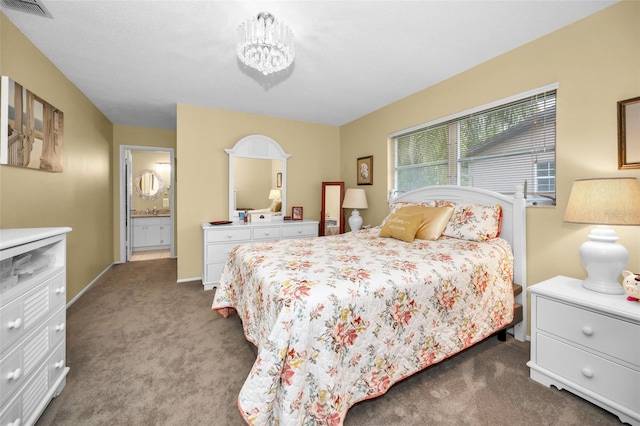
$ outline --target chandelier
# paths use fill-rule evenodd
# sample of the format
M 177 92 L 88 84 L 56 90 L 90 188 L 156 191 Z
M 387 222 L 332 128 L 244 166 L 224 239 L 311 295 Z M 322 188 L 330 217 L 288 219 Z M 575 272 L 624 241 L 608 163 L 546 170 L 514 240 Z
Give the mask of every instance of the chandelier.
M 293 33 L 288 26 L 275 20 L 274 16 L 266 12 L 261 12 L 257 16 L 241 24 L 238 29 L 238 37 L 237 54 L 242 63 L 261 72 L 266 75 L 283 70 L 290 66 L 294 59 L 294 50 Z

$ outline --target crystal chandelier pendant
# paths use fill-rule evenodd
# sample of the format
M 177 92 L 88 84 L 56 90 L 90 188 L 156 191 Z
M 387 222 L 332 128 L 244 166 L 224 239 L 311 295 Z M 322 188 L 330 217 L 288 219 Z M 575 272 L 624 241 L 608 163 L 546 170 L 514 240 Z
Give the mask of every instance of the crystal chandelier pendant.
M 241 24 L 238 29 L 238 37 L 237 54 L 242 63 L 261 72 L 266 75 L 286 69 L 294 62 L 294 42 L 293 33 L 288 26 L 275 20 L 274 16 L 266 12 L 261 12 L 256 17 Z

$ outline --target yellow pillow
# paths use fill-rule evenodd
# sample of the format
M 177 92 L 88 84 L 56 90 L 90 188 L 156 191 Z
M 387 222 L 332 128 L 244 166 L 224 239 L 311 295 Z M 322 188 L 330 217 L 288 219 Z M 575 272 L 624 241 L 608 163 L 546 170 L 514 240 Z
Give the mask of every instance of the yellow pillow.
M 416 232 L 422 220 L 422 216 L 420 214 L 412 215 L 408 215 L 396 213 L 392 213 L 387 217 L 379 235 L 381 237 L 389 237 L 401 240 L 407 242 L 413 242 L 415 238 Z
M 421 223 L 416 232 L 415 238 L 426 240 L 437 240 L 445 230 L 452 215 L 454 210 L 452 206 L 435 207 L 413 206 L 409 206 L 398 209 L 396 213 L 407 215 L 421 215 Z

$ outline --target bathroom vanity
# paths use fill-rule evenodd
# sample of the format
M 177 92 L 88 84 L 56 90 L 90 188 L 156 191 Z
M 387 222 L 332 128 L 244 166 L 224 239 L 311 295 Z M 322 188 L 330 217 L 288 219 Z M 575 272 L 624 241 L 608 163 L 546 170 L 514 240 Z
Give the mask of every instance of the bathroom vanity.
M 166 249 L 170 249 L 171 237 L 171 218 L 168 216 L 152 216 L 132 217 L 133 230 L 132 243 L 132 251 L 145 251 Z

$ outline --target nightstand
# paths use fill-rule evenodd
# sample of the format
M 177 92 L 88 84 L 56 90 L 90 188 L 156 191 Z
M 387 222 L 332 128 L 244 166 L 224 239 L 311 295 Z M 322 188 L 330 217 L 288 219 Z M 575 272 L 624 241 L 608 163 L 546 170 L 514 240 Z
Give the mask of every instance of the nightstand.
M 531 294 L 531 359 L 527 364 L 530 368 L 530 378 L 548 387 L 552 385 L 560 389 L 565 389 L 617 415 L 621 421 L 640 426 L 640 302 L 627 301 L 625 295 L 612 295 L 594 292 L 583 288 L 580 280 L 561 276 L 557 276 L 528 288 Z

